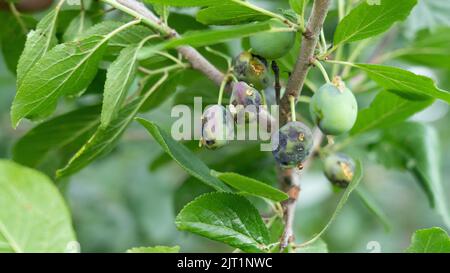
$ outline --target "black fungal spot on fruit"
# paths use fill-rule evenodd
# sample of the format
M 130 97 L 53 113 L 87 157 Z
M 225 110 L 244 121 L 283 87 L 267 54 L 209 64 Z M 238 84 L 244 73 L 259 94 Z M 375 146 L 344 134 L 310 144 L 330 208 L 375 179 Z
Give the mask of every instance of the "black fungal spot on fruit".
M 240 122 L 240 115 L 244 115 L 246 122 L 254 121 L 258 116 L 259 109 L 262 103 L 262 99 L 260 93 L 254 88 L 248 85 L 247 83 L 241 81 L 234 84 L 232 92 L 230 99 L 230 110 L 233 115 L 238 122 Z
M 342 188 L 346 188 L 353 179 L 355 170 L 355 163 L 352 158 L 342 153 L 338 153 L 327 156 L 324 161 L 324 171 L 325 175 L 331 183 L 337 186 Z
M 311 151 L 313 144 L 312 134 L 310 129 L 307 126 L 300 122 L 289 122 L 278 130 L 272 137 L 272 146 L 273 150 L 272 152 L 276 161 L 284 168 L 288 168 L 299 167 L 308 157 Z
M 259 90 L 263 89 L 269 86 L 270 82 L 269 69 L 268 71 L 267 61 L 263 57 L 254 55 L 247 51 L 245 51 L 240 54 L 234 59 L 233 68 L 234 75 L 240 80 L 246 82 L 250 84 L 254 87 Z

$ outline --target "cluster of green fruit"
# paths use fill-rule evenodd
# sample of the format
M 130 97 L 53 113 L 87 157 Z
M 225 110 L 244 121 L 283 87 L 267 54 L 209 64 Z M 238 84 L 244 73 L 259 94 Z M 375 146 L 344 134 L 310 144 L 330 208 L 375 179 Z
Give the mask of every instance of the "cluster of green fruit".
M 219 104 L 208 107 L 202 117 L 202 138 L 201 143 L 206 147 L 214 149 L 224 146 L 233 136 L 236 116 L 245 112 L 245 121 L 253 121 L 263 108 L 261 92 L 271 84 L 271 78 L 268 64 L 268 60 L 275 60 L 284 56 L 291 50 L 295 41 L 295 32 L 265 32 L 250 37 L 251 52 L 244 51 L 235 58 L 233 66 L 233 74 L 238 81 L 233 84 L 229 110 Z M 349 131 L 354 125 L 357 115 L 357 103 L 353 94 L 338 77 L 331 82 L 326 83 L 315 92 L 311 99 L 310 106 L 311 118 L 325 135 L 339 135 Z M 273 154 L 276 161 L 283 168 L 300 168 L 311 153 L 313 148 L 313 136 L 311 130 L 304 124 L 293 119 L 272 135 Z M 341 187 L 346 187 L 353 177 L 355 165 L 351 158 L 343 154 L 338 153 L 330 155 L 324 159 L 325 174 L 332 183 Z M 274 20 L 273 24 L 285 26 L 280 20 Z

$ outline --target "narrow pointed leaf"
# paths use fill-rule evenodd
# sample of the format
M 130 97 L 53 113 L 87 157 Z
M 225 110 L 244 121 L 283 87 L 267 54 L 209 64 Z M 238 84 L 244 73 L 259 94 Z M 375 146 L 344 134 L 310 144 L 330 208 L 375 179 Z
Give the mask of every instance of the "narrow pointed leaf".
M 343 43 L 356 41 L 368 38 L 377 35 L 386 31 L 396 22 L 405 20 L 411 11 L 413 7 L 417 4 L 417 0 L 383 0 L 378 3 L 363 1 L 346 16 L 343 19 L 338 25 L 334 35 L 334 45 L 336 46 Z
M 57 39 L 55 35 L 56 29 L 56 24 L 58 16 L 59 10 L 57 9 L 53 9 L 43 18 L 40 21 L 37 25 L 35 30 L 32 31 L 28 34 L 24 49 L 20 58 L 18 62 L 17 69 L 17 86 L 20 86 L 24 77 L 28 72 L 37 62 L 42 56 L 57 44 Z
M 141 102 L 139 98 L 128 104 L 122 109 L 119 112 L 117 117 L 110 123 L 108 127 L 104 128 L 99 127 L 95 133 L 91 137 L 77 152 L 70 160 L 66 166 L 56 172 L 56 177 L 59 178 L 71 175 L 82 169 L 96 159 L 110 152 L 115 146 L 125 130 L 131 122 L 139 109 Z
M 165 44 L 165 48 L 175 48 L 179 46 L 185 45 L 189 45 L 195 47 L 205 46 L 220 43 L 229 40 L 239 38 L 246 37 L 259 32 L 270 31 L 272 27 L 271 26 L 270 22 L 258 22 L 258 23 L 242 25 L 234 26 L 222 29 L 217 29 L 202 31 L 195 31 L 188 33 L 184 34 L 181 38 L 171 40 Z
M 11 109 L 11 118 L 13 127 L 16 127 L 21 120 L 26 117 L 31 119 L 47 117 L 53 112 L 60 97 L 66 95 L 78 95 L 86 89 L 95 76 L 108 40 L 118 32 L 119 32 L 128 26 L 124 25 L 105 35 L 95 35 L 78 41 L 70 42 L 56 46 L 41 58 L 25 76 L 22 83 L 19 87 Z
M 123 133 L 131 122 L 132 122 L 139 110 L 147 99 L 160 87 L 167 77 L 163 77 L 153 85 L 145 94 L 133 100 L 124 106 L 119 112 L 116 118 L 112 120 L 108 126 L 104 128 L 100 126 L 87 142 L 74 154 L 65 167 L 59 169 L 56 173 L 57 178 L 68 176 L 77 172 L 85 167 L 98 158 L 107 154 L 115 147 Z
M 413 99 L 424 99 L 433 98 L 440 99 L 450 104 L 450 92 L 442 89 L 438 88 L 433 80 L 425 76 L 415 74 L 409 71 L 400 68 L 389 66 L 369 64 L 355 64 L 354 66 L 366 72 L 369 77 L 386 90 L 399 94 L 402 96 Z
M 257 21 L 261 21 L 271 19 L 267 14 L 262 13 L 258 10 L 253 9 L 251 6 L 243 6 L 238 2 L 224 2 L 223 4 L 210 6 L 206 8 L 200 10 L 197 14 L 196 19 L 200 22 L 207 25 L 230 25 L 239 24 Z
M 267 31 L 271 31 L 271 26 L 269 22 L 258 22 L 260 23 L 249 24 L 229 27 L 224 29 L 216 29 L 201 31 L 194 31 L 184 34 L 182 37 L 170 40 L 157 46 L 149 46 L 142 48 L 139 54 L 138 59 L 142 60 L 154 55 L 155 50 L 176 48 L 180 46 L 187 45 L 198 47 L 221 43 L 225 41 L 249 36 L 255 33 Z
M 270 199 L 276 202 L 279 202 L 287 199 L 288 198 L 287 194 L 265 183 L 259 181 L 255 179 L 251 178 L 235 173 L 222 173 L 213 171 L 212 174 L 227 184 L 240 191 L 245 193 Z
M 116 116 L 118 112 L 136 75 L 137 63 L 137 54 L 140 48 L 138 45 L 132 45 L 122 50 L 119 56 L 111 65 L 108 69 L 105 85 L 102 111 L 101 118 L 101 123 L 102 127 L 106 127 Z
M 219 191 L 230 191 L 229 187 L 225 185 L 222 181 L 211 175 L 211 170 L 191 151 L 182 144 L 177 142 L 173 138 L 154 123 L 138 117 L 137 121 L 143 125 L 168 155 L 174 160 L 187 172 L 201 181 Z

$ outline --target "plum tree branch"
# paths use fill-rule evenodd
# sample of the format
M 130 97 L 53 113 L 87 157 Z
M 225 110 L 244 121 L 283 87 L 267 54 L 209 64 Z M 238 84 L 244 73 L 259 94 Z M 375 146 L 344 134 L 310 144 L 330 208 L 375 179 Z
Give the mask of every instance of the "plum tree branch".
M 328 11 L 330 0 L 315 0 L 312 11 L 307 24 L 303 37 L 300 53 L 286 87 L 286 91 L 281 100 L 280 107 L 280 119 L 281 125 L 285 124 L 289 119 L 290 113 L 289 97 L 292 96 L 298 98 L 304 85 L 314 54 L 320 35 L 321 30 Z
M 304 33 L 299 55 L 286 87 L 286 91 L 281 100 L 280 105 L 280 126 L 284 125 L 289 120 L 291 110 L 289 98 L 293 97 L 297 100 L 305 83 L 308 72 L 311 65 L 314 60 L 314 55 L 328 10 L 330 0 L 315 0 L 312 11 L 310 16 Z M 289 199 L 283 203 L 284 211 L 284 217 L 285 227 L 280 240 L 280 250 L 283 251 L 290 242 L 294 240 L 294 235 L 293 228 L 296 205 L 300 191 L 300 187 L 298 181 L 294 181 L 296 176 L 294 169 L 278 169 L 279 181 L 283 190 L 288 193 Z M 319 147 L 323 137 L 322 133 L 317 128 L 314 132 L 314 145 L 313 152 Z M 303 166 L 303 170 L 307 168 L 311 161 L 310 158 Z
M 104 2 L 109 4 L 115 8 L 121 10 L 130 15 L 140 18 L 145 23 L 159 32 L 168 39 L 177 38 L 179 35 L 176 31 L 165 24 L 151 11 L 142 3 L 136 0 L 101 0 Z M 191 65 L 191 67 L 201 72 L 216 84 L 220 85 L 224 79 L 225 75 L 213 65 L 202 55 L 194 48 L 189 46 L 182 46 L 176 49 Z

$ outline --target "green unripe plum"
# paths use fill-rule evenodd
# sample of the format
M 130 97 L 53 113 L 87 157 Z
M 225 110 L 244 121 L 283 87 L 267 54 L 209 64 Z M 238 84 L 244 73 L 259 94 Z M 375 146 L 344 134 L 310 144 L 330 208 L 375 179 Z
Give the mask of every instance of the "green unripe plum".
M 295 42 L 295 32 L 262 32 L 254 35 L 249 38 L 250 46 L 253 50 L 252 52 L 265 58 L 271 60 L 275 60 L 282 57 L 288 53 L 293 46 Z M 276 19 L 272 19 L 271 22 L 272 26 L 277 27 L 286 28 L 286 25 L 280 21 Z
M 245 51 L 240 54 L 234 59 L 233 70 L 236 77 L 240 80 L 248 83 L 253 85 L 256 89 L 260 90 L 264 89 L 269 86 L 270 82 L 269 69 L 268 70 L 267 60 L 261 57 L 253 55 L 249 51 Z
M 352 180 L 354 176 L 355 168 L 355 163 L 352 158 L 351 158 L 345 154 L 341 153 L 335 153 L 337 154 L 332 154 L 326 157 L 324 161 L 324 171 L 325 175 L 332 184 L 342 188 L 346 188 Z
M 313 120 L 323 133 L 329 135 L 340 135 L 350 130 L 356 121 L 358 108 L 356 99 L 350 89 L 346 88 L 342 82 L 338 81 L 333 83 L 327 83 L 317 90 L 313 96 L 310 103 L 310 112 Z

